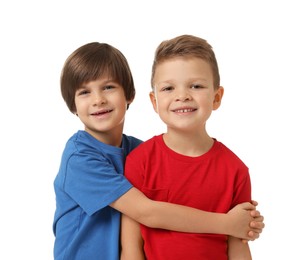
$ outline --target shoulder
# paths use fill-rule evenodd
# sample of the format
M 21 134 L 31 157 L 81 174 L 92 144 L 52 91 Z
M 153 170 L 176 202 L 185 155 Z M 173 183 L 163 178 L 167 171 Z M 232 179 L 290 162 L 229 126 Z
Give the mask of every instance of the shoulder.
M 81 130 L 79 130 L 79 131 L 72 135 L 69 140 L 68 139 L 67 145 L 77 147 L 86 146 L 92 143 L 96 142 L 96 140 L 90 135 L 85 131 Z
M 63 154 L 67 155 L 65 154 L 71 154 L 76 152 L 77 150 L 77 142 L 79 134 L 78 132 L 77 132 L 73 134 L 68 140 L 65 145 L 65 147 L 63 153 Z
M 225 158 L 226 161 L 227 159 L 229 163 L 239 165 L 239 166 L 241 165 L 246 168 L 246 166 L 244 163 L 237 154 L 232 151 L 231 149 L 221 142 L 215 140 L 215 146 L 218 153 L 219 151 L 221 158 Z
M 101 142 L 85 131 L 80 130 L 72 136 L 68 141 L 66 145 L 64 153 L 72 158 L 76 160 L 80 160 L 79 157 L 83 160 L 89 158 L 96 158 L 100 160 L 105 157 L 109 154 L 119 154 L 123 155 L 122 149 L 118 147 L 112 146 Z

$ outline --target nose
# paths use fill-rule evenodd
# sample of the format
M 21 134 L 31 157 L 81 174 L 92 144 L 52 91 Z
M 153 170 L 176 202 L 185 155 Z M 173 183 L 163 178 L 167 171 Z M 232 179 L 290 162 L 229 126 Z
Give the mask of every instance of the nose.
M 104 95 L 100 93 L 96 94 L 93 96 L 93 105 L 95 106 L 99 106 L 106 103 L 106 99 Z
M 191 97 L 187 90 L 188 89 L 179 89 L 176 94 L 176 101 L 183 101 L 181 102 L 187 101 L 191 99 Z

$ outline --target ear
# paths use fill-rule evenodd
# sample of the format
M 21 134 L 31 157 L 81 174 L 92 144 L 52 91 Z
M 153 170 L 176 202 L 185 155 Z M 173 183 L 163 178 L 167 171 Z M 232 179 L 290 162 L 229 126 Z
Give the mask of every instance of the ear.
M 222 98 L 224 93 L 224 88 L 221 86 L 219 86 L 219 87 L 215 92 L 213 103 L 213 110 L 217 110 L 220 107 Z
M 154 91 L 153 91 L 149 93 L 150 100 L 153 106 L 155 112 L 158 113 L 157 104 L 156 96 L 155 95 Z

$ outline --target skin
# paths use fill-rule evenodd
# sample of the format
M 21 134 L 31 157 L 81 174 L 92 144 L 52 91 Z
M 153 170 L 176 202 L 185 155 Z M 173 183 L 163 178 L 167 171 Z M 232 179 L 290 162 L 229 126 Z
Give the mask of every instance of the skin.
M 217 110 L 220 106 L 224 91 L 223 87 L 214 87 L 211 67 L 204 60 L 196 58 L 174 58 L 162 62 L 156 67 L 154 78 L 154 91 L 150 93 L 150 99 L 154 109 L 161 119 L 167 126 L 167 132 L 163 135 L 164 141 L 168 147 L 178 153 L 185 155 L 194 157 L 202 155 L 212 147 L 214 141 L 208 134 L 206 130 L 206 122 L 210 118 L 212 111 Z M 124 215 L 122 221 L 122 231 L 121 235 L 123 251 L 121 259 L 125 260 L 130 259 L 135 260 L 144 259 L 143 242 L 140 231 L 139 224 Z M 244 243 L 238 238 L 230 236 L 228 240 L 228 256 L 230 260 L 251 259 L 248 243 Z

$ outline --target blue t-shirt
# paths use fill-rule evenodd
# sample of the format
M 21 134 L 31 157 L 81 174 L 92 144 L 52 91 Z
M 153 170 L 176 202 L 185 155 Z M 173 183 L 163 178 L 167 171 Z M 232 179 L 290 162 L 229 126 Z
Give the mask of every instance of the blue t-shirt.
M 119 251 L 120 213 L 108 205 L 120 197 L 129 190 L 132 186 L 124 176 L 124 163 L 126 155 L 142 142 L 140 140 L 130 136 L 123 135 L 122 148 L 107 145 L 99 141 L 84 131 L 78 131 L 68 140 L 62 156 L 60 168 L 54 182 L 54 186 L 56 197 L 56 210 L 54 218 L 53 229 L 55 235 L 54 254 L 54 260 L 64 259 L 71 260 L 95 260 L 99 259 L 112 260 L 119 260 Z

